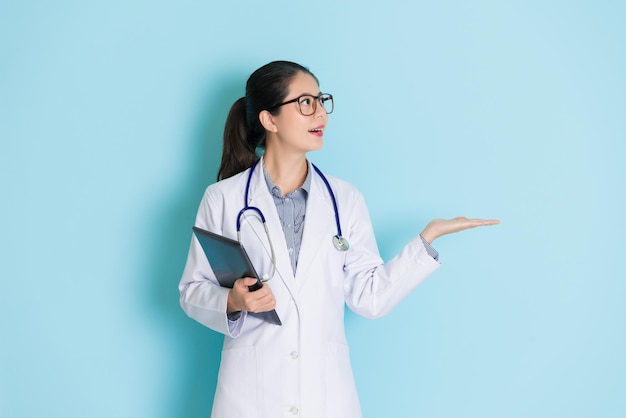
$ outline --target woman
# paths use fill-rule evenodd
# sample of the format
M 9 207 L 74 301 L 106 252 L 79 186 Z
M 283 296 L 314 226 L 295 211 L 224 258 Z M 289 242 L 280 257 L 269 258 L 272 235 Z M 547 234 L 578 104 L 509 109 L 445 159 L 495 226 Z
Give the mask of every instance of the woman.
M 217 418 L 237 418 L 297 416 L 307 418 L 355 418 L 361 416 L 344 330 L 344 303 L 360 315 L 370 318 L 383 316 L 438 267 L 437 254 L 429 244 L 439 236 L 477 226 L 494 224 L 499 221 L 461 218 L 433 221 L 393 259 L 385 264 L 380 257 L 367 209 L 362 196 L 353 186 L 339 179 L 321 174 L 306 158 L 307 152 L 321 149 L 329 115 L 333 108 L 332 96 L 320 92 L 317 78 L 306 68 L 292 62 L 276 61 L 261 67 L 250 76 L 246 86 L 246 96 L 235 102 L 226 122 L 222 160 L 217 183 L 207 187 L 197 215 L 196 226 L 232 238 L 237 237 L 238 214 L 245 204 L 258 208 L 265 216 L 269 233 L 264 232 L 258 213 L 250 209 L 241 216 L 241 240 L 258 272 L 275 277 L 255 292 L 248 289 L 257 279 L 243 277 L 230 289 L 220 287 L 197 240 L 193 239 L 180 285 L 181 305 L 189 317 L 225 335 L 212 417 Z M 260 313 L 275 309 L 283 326 L 265 321 Z M 347 242 L 332 239 L 336 235 L 343 235 Z M 256 155 L 259 148 L 265 150 L 261 159 Z

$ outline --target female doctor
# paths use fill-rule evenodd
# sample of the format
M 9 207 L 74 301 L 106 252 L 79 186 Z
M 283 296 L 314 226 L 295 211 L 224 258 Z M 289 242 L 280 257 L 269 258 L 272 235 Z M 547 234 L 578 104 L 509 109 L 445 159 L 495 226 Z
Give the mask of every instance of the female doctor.
M 499 223 L 495 220 L 458 218 L 432 221 L 389 262 L 384 263 L 379 254 L 368 212 L 362 195 L 349 183 L 322 173 L 307 158 L 307 153 L 322 148 L 329 115 L 333 109 L 333 96 L 320 91 L 317 78 L 305 67 L 292 62 L 276 61 L 259 68 L 248 78 L 245 95 L 234 103 L 225 125 L 223 154 L 217 182 L 206 189 L 196 219 L 196 226 L 241 241 L 258 273 L 267 280 L 260 290 L 250 291 L 257 279 L 242 278 L 230 289 L 219 286 L 197 239 L 193 238 L 179 288 L 181 306 L 189 317 L 225 335 L 212 418 L 357 418 L 361 416 L 344 329 L 344 303 L 355 312 L 368 318 L 380 317 L 386 314 L 439 266 L 438 253 L 429 245 L 440 236 L 474 227 Z M 267 321 L 262 313 L 274 309 L 283 323 L 278 325 Z M 257 149 L 265 149 L 262 157 L 258 158 Z

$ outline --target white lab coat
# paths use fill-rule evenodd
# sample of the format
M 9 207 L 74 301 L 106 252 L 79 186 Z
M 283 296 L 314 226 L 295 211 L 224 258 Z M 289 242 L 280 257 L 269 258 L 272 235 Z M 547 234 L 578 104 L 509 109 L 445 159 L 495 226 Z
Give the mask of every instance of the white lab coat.
M 295 278 L 275 205 L 259 165 L 253 174 L 249 195 L 249 205 L 259 207 L 265 216 L 276 255 L 276 275 L 269 282 L 276 299 L 276 310 L 284 325 L 279 326 L 264 322 L 253 314 L 245 313 L 236 321 L 228 321 L 226 310 L 228 289 L 218 287 L 214 276 L 197 240 L 193 237 L 184 273 L 179 285 L 181 306 L 190 317 L 225 336 L 212 418 L 360 418 L 361 412 L 353 377 L 344 329 L 344 303 L 360 315 L 370 318 L 384 316 L 404 297 L 440 265 L 428 255 L 419 236 L 406 245 L 397 257 L 385 264 L 380 257 L 367 209 L 362 196 L 353 186 L 336 178 L 327 176 L 337 200 L 343 234 L 351 244 L 347 252 L 338 251 L 331 242 L 336 230 L 332 200 L 321 178 L 313 172 L 306 210 L 304 230 Z M 236 218 L 244 203 L 244 193 L 249 170 L 207 187 L 196 218 L 196 226 L 236 239 Z M 262 225 L 254 211 L 247 211 L 242 218 L 242 241 L 259 275 L 271 272 L 271 254 Z

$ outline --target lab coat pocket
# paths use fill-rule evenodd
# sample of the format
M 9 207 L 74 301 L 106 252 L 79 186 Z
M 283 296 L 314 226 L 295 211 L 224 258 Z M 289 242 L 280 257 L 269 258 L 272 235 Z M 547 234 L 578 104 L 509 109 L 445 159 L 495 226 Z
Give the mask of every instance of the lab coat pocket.
M 213 409 L 212 418 L 254 418 L 258 416 L 258 389 L 257 352 L 254 346 L 227 349 L 222 351 L 222 355 Z
M 344 344 L 330 343 L 328 345 L 326 367 L 325 373 L 326 379 L 326 404 L 327 418 L 336 417 L 347 418 L 360 417 L 361 415 L 357 393 L 354 381 L 350 362 L 348 346 Z

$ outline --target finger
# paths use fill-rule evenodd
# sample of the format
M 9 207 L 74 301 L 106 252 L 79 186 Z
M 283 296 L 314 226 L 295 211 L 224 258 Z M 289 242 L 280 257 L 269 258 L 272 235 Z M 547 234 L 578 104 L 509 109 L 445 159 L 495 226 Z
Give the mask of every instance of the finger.
M 268 308 L 269 309 L 274 307 L 275 305 L 275 300 L 274 295 L 271 293 L 259 300 L 259 303 Z
M 241 279 L 242 280 L 244 285 L 247 286 L 251 286 L 257 283 L 258 279 L 250 277 L 246 277 Z
M 261 304 L 260 305 L 259 309 L 264 312 L 269 311 L 275 308 L 276 304 L 275 300 L 273 296 L 271 296 L 262 302 L 265 302 Z
M 257 279 L 253 278 L 245 277 L 247 278 L 242 278 L 235 281 L 234 286 L 235 290 L 240 294 L 244 293 L 249 292 L 249 286 L 251 286 L 257 283 Z
M 269 296 L 258 299 L 253 300 L 247 305 L 246 310 L 253 312 L 265 312 L 271 310 L 275 308 L 275 300 L 272 295 L 267 295 Z
M 499 223 L 500 221 L 496 219 L 491 219 L 473 218 L 461 217 L 457 217 L 450 220 L 455 221 L 462 223 L 491 224 Z
M 274 297 L 273 294 L 266 289 L 267 286 L 265 286 L 257 291 L 251 292 L 247 292 L 243 297 L 245 302 L 247 306 L 255 306 L 266 303 L 266 302 Z
M 470 221 L 478 225 L 493 225 L 498 224 L 501 222 L 498 220 L 492 219 L 488 220 L 484 219 L 471 219 Z

